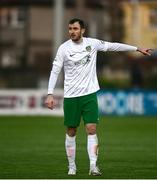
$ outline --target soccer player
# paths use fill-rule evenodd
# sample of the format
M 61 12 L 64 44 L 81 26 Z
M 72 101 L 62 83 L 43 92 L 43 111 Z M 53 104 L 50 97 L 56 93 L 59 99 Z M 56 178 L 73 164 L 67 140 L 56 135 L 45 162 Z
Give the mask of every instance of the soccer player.
M 85 25 L 82 19 L 76 19 L 69 20 L 69 31 L 70 39 L 59 46 L 53 65 L 49 80 L 48 90 L 48 94 L 45 101 L 46 106 L 50 109 L 54 109 L 54 100 L 53 95 L 58 75 L 62 67 L 64 68 L 64 125 L 67 127 L 66 132 L 65 142 L 65 146 L 69 167 L 68 175 L 76 175 L 75 151 L 76 153 L 76 134 L 77 128 L 79 125 L 82 116 L 84 122 L 87 135 L 87 149 L 90 163 L 89 170 L 89 175 L 102 175 L 96 163 L 98 156 L 98 140 L 96 132 L 96 128 L 99 120 L 98 113 L 98 108 L 97 97 L 96 93 L 99 89 L 98 79 L 97 81 L 96 67 L 97 51 L 136 51 L 140 52 L 145 55 L 150 55 L 149 50 L 151 49 L 140 48 L 120 43 L 116 43 L 108 42 L 101 40 L 91 38 L 83 37 L 85 30 Z

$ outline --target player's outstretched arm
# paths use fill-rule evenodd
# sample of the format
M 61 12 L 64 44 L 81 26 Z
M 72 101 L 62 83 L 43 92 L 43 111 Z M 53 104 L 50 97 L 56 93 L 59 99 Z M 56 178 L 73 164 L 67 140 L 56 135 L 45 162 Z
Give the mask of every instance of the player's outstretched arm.
M 143 54 L 144 55 L 149 55 L 150 56 L 152 51 L 154 50 L 152 49 L 148 48 L 150 49 L 146 48 L 139 48 L 138 46 L 137 51 Z

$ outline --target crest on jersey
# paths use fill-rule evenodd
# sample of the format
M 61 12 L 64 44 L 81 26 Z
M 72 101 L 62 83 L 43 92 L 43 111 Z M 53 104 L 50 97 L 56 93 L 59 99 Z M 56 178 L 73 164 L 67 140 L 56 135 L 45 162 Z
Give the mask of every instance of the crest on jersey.
M 87 46 L 86 49 L 89 53 L 91 50 L 91 46 Z

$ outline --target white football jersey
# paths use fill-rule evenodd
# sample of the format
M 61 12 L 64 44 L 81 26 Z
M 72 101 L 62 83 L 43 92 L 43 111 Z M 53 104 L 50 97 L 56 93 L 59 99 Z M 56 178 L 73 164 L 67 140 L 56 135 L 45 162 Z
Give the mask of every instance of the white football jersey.
M 99 84 L 98 84 L 96 68 L 97 51 L 136 51 L 137 47 L 119 43 L 113 43 L 100 40 L 91 38 L 86 38 L 84 37 L 82 42 L 78 44 L 72 41 L 71 39 L 62 44 L 59 48 L 57 52 L 57 54 L 54 60 L 52 69 L 49 81 L 48 92 L 48 94 L 53 94 L 53 92 L 56 82 L 59 73 L 63 65 L 64 69 L 64 97 L 68 98 L 73 97 L 75 97 L 87 95 L 95 92 L 99 90 Z

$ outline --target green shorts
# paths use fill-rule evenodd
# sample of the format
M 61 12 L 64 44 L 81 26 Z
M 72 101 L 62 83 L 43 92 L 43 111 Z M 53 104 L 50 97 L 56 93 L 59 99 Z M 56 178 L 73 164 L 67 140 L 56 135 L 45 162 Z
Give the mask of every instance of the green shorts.
M 78 97 L 70 98 L 64 98 L 64 125 L 68 127 L 78 127 L 80 123 L 82 117 L 85 124 L 90 123 L 98 123 L 99 118 L 98 117 L 98 106 L 97 97 L 96 93 L 94 93 L 87 95 Z

